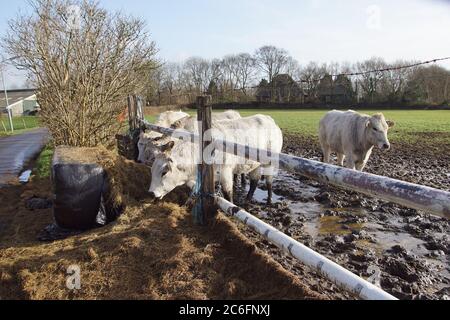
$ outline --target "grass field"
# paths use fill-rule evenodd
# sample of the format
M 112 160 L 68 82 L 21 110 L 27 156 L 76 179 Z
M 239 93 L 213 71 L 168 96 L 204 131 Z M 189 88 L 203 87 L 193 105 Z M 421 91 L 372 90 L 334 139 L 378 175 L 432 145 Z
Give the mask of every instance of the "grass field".
M 20 117 L 13 117 L 14 134 L 19 134 L 31 129 L 36 128 L 40 126 L 39 122 L 39 118 L 35 116 L 24 116 Z M 11 130 L 9 120 L 7 116 L 3 115 L 0 119 L 0 135 L 11 135 Z
M 388 110 L 382 111 L 386 118 L 396 122 L 396 126 L 390 131 L 389 135 L 391 140 L 398 140 L 414 142 L 417 138 L 425 136 L 428 134 L 434 134 L 432 138 L 446 143 L 450 143 L 450 110 Z M 248 116 L 259 113 L 270 115 L 285 132 L 290 133 L 301 134 L 306 136 L 317 137 L 318 124 L 320 119 L 328 110 L 267 110 L 249 109 L 247 110 L 239 110 L 242 116 Z M 365 110 L 361 113 L 372 114 L 380 112 L 376 110 Z M 148 121 L 154 121 L 156 117 L 148 117 Z M 195 114 L 195 111 L 188 110 L 188 113 Z
M 50 177 L 51 165 L 52 159 L 54 152 L 54 147 L 50 144 L 48 144 L 44 149 L 39 156 L 36 161 L 35 169 L 34 170 L 36 175 L 40 178 L 46 178 Z
M 394 120 L 397 124 L 390 132 L 390 139 L 408 141 L 414 142 L 417 138 L 432 135 L 433 140 L 450 143 L 450 110 L 388 110 L 383 112 L 387 119 Z M 301 134 L 305 136 L 316 137 L 320 118 L 328 111 L 326 110 L 279 110 L 271 109 L 265 110 L 250 109 L 246 110 L 239 110 L 242 116 L 248 116 L 259 113 L 266 114 L 272 116 L 281 128 L 287 133 Z M 13 123 L 15 130 L 15 134 L 21 133 L 32 128 L 39 127 L 39 119 L 36 117 L 27 116 L 25 117 L 13 117 Z M 9 122 L 7 117 L 2 117 L 0 120 L 0 135 L 10 134 Z M 364 110 L 363 113 L 372 114 L 378 112 L 377 110 Z M 146 118 L 153 122 L 157 116 L 150 116 Z M 188 113 L 195 114 L 195 110 L 189 110 Z

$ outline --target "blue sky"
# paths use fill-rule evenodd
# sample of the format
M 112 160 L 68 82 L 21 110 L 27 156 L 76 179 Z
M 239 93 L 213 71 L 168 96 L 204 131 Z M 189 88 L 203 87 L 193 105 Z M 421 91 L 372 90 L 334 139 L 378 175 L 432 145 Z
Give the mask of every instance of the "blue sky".
M 100 4 L 110 10 L 119 10 L 145 19 L 152 36 L 160 50 L 160 58 L 170 61 L 180 61 L 190 56 L 202 56 L 206 58 L 221 57 L 227 53 L 252 52 L 262 45 L 271 44 L 287 49 L 291 55 L 303 64 L 313 60 L 320 62 L 345 61 L 353 62 L 376 56 L 384 57 L 388 62 L 400 59 L 413 59 L 422 60 L 450 55 L 450 1 L 438 0 L 294 0 L 175 0 L 168 1 L 144 0 L 101 0 Z M 27 0 L 9 1 L 0 0 L 1 8 L 6 9 L 0 11 L 0 35 L 6 30 L 6 20 L 13 18 L 20 8 L 27 10 Z M 21 77 L 14 76 L 15 72 L 10 70 L 7 75 L 13 82 Z M 442 64 L 450 69 L 450 63 Z

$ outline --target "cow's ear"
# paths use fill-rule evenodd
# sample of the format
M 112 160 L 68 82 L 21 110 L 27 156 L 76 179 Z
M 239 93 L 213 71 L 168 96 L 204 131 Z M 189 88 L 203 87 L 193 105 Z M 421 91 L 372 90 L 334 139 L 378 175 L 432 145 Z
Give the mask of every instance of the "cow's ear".
M 186 120 L 191 118 L 191 116 L 186 116 L 174 122 L 171 126 L 172 129 L 178 129 L 182 128 L 182 127 L 184 124 Z
M 179 120 L 175 122 L 171 125 L 171 129 L 180 129 L 182 125 L 182 122 Z
M 173 141 L 171 141 L 166 144 L 162 146 L 161 147 L 161 151 L 164 152 L 170 152 L 174 146 L 175 144 L 175 142 Z
M 389 128 L 391 128 L 395 126 L 395 122 L 390 120 L 387 120 L 386 122 Z

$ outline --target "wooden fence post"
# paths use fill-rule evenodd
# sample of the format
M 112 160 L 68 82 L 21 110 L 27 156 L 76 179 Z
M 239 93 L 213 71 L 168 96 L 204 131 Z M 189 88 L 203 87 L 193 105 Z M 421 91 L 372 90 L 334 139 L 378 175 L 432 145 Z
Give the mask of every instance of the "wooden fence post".
M 200 139 L 199 143 L 200 163 L 198 170 L 200 170 L 202 178 L 201 192 L 202 202 L 202 211 L 203 219 L 200 220 L 206 225 L 213 220 L 217 212 L 217 208 L 215 204 L 215 200 L 213 196 L 215 192 L 214 170 L 213 165 L 204 163 L 203 151 L 210 142 L 204 140 L 204 133 L 212 128 L 212 117 L 211 96 L 207 95 L 197 97 L 197 113 L 199 125 L 199 135 Z
M 136 99 L 136 109 L 137 127 L 141 127 L 141 122 L 139 122 L 145 119 L 144 113 L 143 100 L 144 99 L 140 96 L 137 96 Z
M 135 95 L 133 95 L 133 129 L 135 130 L 139 127 L 138 118 L 139 117 L 138 110 L 139 106 L 138 108 L 139 101 L 138 103 L 139 97 Z
M 134 131 L 134 124 L 133 107 L 133 98 L 130 94 L 127 99 L 128 105 L 129 130 L 130 132 Z

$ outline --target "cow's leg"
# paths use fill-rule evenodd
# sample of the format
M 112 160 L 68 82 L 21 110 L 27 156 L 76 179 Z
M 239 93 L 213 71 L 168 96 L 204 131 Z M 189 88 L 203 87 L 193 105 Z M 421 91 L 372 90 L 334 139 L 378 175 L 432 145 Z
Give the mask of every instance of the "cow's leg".
M 246 199 L 247 201 L 251 201 L 253 197 L 255 192 L 258 185 L 258 180 L 256 180 L 250 179 L 250 188 Z
M 224 195 L 225 199 L 231 202 L 233 202 L 233 173 L 231 168 L 227 167 L 221 171 L 220 177 L 220 181 Z
M 322 161 L 325 163 L 330 163 L 331 149 L 327 146 L 323 145 L 325 146 L 322 146 L 323 153 L 323 157 Z
M 267 204 L 272 204 L 272 190 L 273 176 L 265 176 L 266 185 L 268 194 L 267 200 Z
M 247 195 L 247 201 L 251 201 L 253 197 L 257 187 L 259 181 L 261 177 L 260 169 L 259 167 L 249 173 L 250 183 L 250 187 L 249 191 Z
M 338 153 L 337 156 L 338 165 L 340 166 L 344 166 L 344 161 L 345 155 L 341 153 Z
M 370 149 L 364 154 L 361 161 L 356 165 L 356 169 L 360 171 L 363 171 L 369 159 L 372 152 L 372 149 Z
M 246 186 L 246 177 L 244 173 L 242 173 L 241 176 L 241 186 L 244 187 Z
M 346 167 L 350 169 L 355 169 L 355 162 L 353 156 L 354 155 L 346 155 Z
M 363 171 L 367 163 L 368 162 L 363 161 L 359 161 L 361 162 L 356 163 L 355 168 L 356 166 L 356 170 L 361 171 Z

